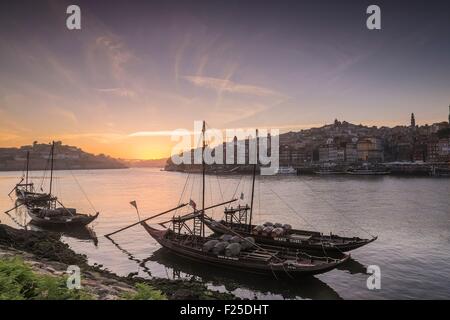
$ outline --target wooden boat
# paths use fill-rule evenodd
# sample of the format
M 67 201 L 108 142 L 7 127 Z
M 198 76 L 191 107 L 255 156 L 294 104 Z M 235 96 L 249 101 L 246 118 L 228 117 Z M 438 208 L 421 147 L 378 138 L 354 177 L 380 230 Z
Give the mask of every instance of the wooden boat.
M 347 170 L 347 174 L 354 175 L 369 175 L 371 176 L 386 175 L 390 174 L 390 171 L 383 166 L 369 166 L 368 164 L 364 164 L 360 167 Z
M 206 265 L 187 259 L 179 259 L 178 256 L 172 254 L 166 249 L 162 247 L 144 260 L 144 264 L 139 265 L 142 267 L 146 266 L 146 261 L 155 261 L 165 266 L 168 272 L 168 276 L 174 279 L 191 279 L 192 277 L 199 278 L 204 282 L 216 284 L 223 284 L 226 290 L 233 291 L 236 287 L 261 293 L 265 296 L 267 293 L 269 296 L 276 295 L 282 296 L 285 299 L 318 299 L 322 300 L 326 299 L 339 300 L 343 299 L 335 290 L 317 277 L 302 277 L 298 279 L 292 279 L 288 277 L 279 277 L 273 280 L 263 275 L 259 276 L 255 274 L 241 273 L 231 269 L 218 268 L 213 265 Z M 351 258 L 336 268 L 339 270 L 353 264 Z
M 273 245 L 280 245 L 300 250 L 322 252 L 329 254 L 333 253 L 346 252 L 356 249 L 375 241 L 377 237 L 369 239 L 364 239 L 357 237 L 344 237 L 332 234 L 326 235 L 319 232 L 313 231 L 291 229 L 281 235 L 273 236 L 270 234 L 265 235 L 256 231 L 257 226 L 243 223 L 234 223 L 221 220 L 220 222 L 213 220 L 205 219 L 205 225 L 217 234 L 229 234 L 231 230 L 238 233 L 244 237 L 252 236 L 258 243 Z
M 170 222 L 172 227 L 161 230 L 154 228 L 145 222 L 150 219 L 174 210 L 166 211 L 106 235 L 108 237 L 115 233 L 119 232 L 140 223 L 148 233 L 162 246 L 175 255 L 204 264 L 224 268 L 232 269 L 242 272 L 280 276 L 286 275 L 292 278 L 302 276 L 323 273 L 333 269 L 347 260 L 349 256 L 343 254 L 340 258 L 322 257 L 317 257 L 309 255 L 299 250 L 293 250 L 285 246 L 275 246 L 263 245 L 250 238 L 245 238 L 236 233 L 234 239 L 225 240 L 212 236 L 205 236 L 205 221 L 207 217 L 205 211 L 210 208 L 205 208 L 205 163 L 204 159 L 205 145 L 205 122 L 203 122 L 202 135 L 203 139 L 202 156 L 202 206 L 200 210 L 196 210 L 196 204 L 191 199 L 190 204 L 195 211 L 181 216 L 175 216 L 167 222 L 159 223 L 163 227 Z M 235 199 L 211 207 L 215 207 L 236 201 Z M 136 201 L 130 202 L 137 210 Z
M 98 212 L 94 215 L 83 214 L 81 213 L 77 213 L 75 209 L 67 208 L 62 207 L 53 209 L 37 207 L 29 208 L 28 213 L 32 220 L 32 223 L 37 225 L 44 226 L 86 226 L 97 218 L 99 214 Z
M 320 252 L 327 254 L 332 253 L 347 252 L 363 246 L 376 240 L 377 236 L 370 239 L 364 239 L 357 237 L 344 237 L 332 234 L 327 235 L 314 231 L 292 229 L 290 225 L 279 225 L 269 231 L 264 231 L 263 227 L 252 224 L 254 194 L 256 171 L 256 164 L 253 164 L 253 170 L 251 200 L 250 206 L 239 206 L 236 208 L 224 209 L 225 220 L 217 221 L 204 217 L 204 224 L 214 232 L 218 234 L 224 234 L 237 233 L 241 236 L 246 237 L 250 236 L 254 238 L 257 243 L 269 245 L 283 246 L 299 250 Z
M 16 190 L 17 201 L 26 204 L 36 205 L 34 206 L 42 205 L 51 200 L 52 200 L 52 196 L 50 194 L 44 193 L 39 193 L 32 191 L 28 191 L 21 189 L 17 189 L 19 190 Z
M 162 246 L 178 256 L 195 261 L 238 271 L 263 275 L 296 277 L 323 273 L 331 270 L 348 260 L 349 256 L 345 255 L 341 258 L 318 257 L 310 256 L 303 252 L 296 250 L 290 250 L 286 247 L 268 246 L 262 246 L 254 247 L 247 251 L 242 251 L 237 257 L 230 257 L 221 254 L 217 255 L 203 251 L 203 244 L 213 238 L 192 235 L 188 234 L 178 234 L 170 229 L 163 230 L 159 230 L 152 227 L 145 222 L 140 222 L 146 231 Z
M 32 182 L 29 182 L 29 170 L 30 154 L 28 150 L 27 152 L 25 177 L 22 177 L 21 181 L 15 185 L 14 189 L 10 193 L 10 194 L 15 190 L 16 197 L 18 202 L 24 204 L 31 204 L 35 205 L 44 204 L 52 198 L 50 194 L 44 193 L 35 192 L 34 185 Z M 25 179 L 25 183 L 21 183 L 24 181 Z
M 356 170 L 351 170 L 347 171 L 347 174 L 354 175 L 368 175 L 372 176 L 385 175 L 389 175 L 390 173 L 390 171 L 384 170 L 364 169 L 354 169 Z
M 282 167 L 278 168 L 276 175 L 295 175 L 297 174 L 297 170 L 291 166 L 287 167 Z
M 54 151 L 55 145 L 53 141 L 51 149 L 51 162 L 49 192 L 49 199 L 43 203 L 40 201 L 26 201 L 25 203 L 28 209 L 28 213 L 31 218 L 31 222 L 37 225 L 44 226 L 86 226 L 97 218 L 99 214 L 98 212 L 93 215 L 78 213 L 76 209 L 72 208 L 66 208 L 57 198 L 52 196 L 53 175 Z

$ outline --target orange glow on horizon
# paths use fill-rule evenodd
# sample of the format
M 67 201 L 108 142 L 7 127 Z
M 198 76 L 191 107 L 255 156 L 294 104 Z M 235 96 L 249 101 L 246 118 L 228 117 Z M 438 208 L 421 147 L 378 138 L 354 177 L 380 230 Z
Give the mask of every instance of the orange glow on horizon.
M 18 147 L 32 144 L 35 140 L 41 143 L 48 143 L 53 140 L 60 141 L 65 145 L 77 146 L 86 152 L 96 154 L 104 154 L 115 158 L 148 160 L 155 159 L 167 158 L 171 156 L 173 148 L 178 142 L 172 141 L 170 136 L 165 135 L 157 136 L 136 136 L 113 134 L 80 134 L 76 135 L 64 134 L 55 135 L 51 137 L 47 135 L 37 136 L 17 136 L 4 131 L 0 131 L 0 148 L 11 147 Z M 393 127 L 397 125 L 408 125 L 406 124 L 401 124 L 394 120 L 381 122 L 368 120 L 364 121 L 349 121 L 354 124 L 361 123 L 366 126 L 386 126 Z M 320 127 L 326 123 L 321 124 L 297 125 L 290 125 L 278 126 L 280 133 L 291 131 L 297 131 L 314 127 Z M 418 125 L 430 124 L 438 121 L 440 119 L 434 119 L 431 121 L 424 121 Z M 277 125 L 272 127 L 277 129 Z
M 68 145 L 80 148 L 85 152 L 96 154 L 104 154 L 115 158 L 148 160 L 155 159 L 168 158 L 171 154 L 172 147 L 173 143 L 169 137 L 139 138 L 126 138 L 118 140 L 100 140 L 84 138 L 69 138 L 66 136 L 56 136 L 52 138 L 45 137 L 36 139 L 23 137 L 12 139 L 4 139 L 2 134 L 0 134 L 0 148 L 14 147 L 18 147 L 26 145 L 31 145 L 35 140 L 39 143 L 48 143 L 53 140 L 58 141 L 62 141 L 63 145 Z

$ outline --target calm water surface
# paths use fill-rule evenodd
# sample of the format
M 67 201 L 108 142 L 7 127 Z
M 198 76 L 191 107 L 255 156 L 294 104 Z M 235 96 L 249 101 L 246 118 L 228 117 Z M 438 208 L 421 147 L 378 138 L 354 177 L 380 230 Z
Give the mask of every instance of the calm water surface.
M 203 267 L 173 256 L 163 249 L 138 225 L 113 237 L 115 244 L 102 235 L 137 221 L 136 211 L 128 204 L 132 200 L 137 200 L 142 218 L 177 206 L 184 188 L 183 202 L 192 198 L 200 206 L 201 176 L 178 173 L 166 172 L 156 169 L 127 169 L 121 170 L 57 171 L 55 182 L 56 193 L 66 205 L 91 214 L 95 210 L 102 212 L 92 227 L 97 237 L 96 242 L 87 234 L 68 234 L 63 238 L 76 252 L 86 254 L 90 263 L 97 263 L 121 275 L 137 272 L 144 277 L 183 278 L 197 278 L 205 280 L 211 288 L 232 292 L 241 297 L 267 299 L 441 299 L 450 299 L 450 179 L 441 178 L 349 177 L 345 176 L 323 177 L 303 176 L 257 177 L 254 218 L 256 223 L 267 221 L 289 223 L 295 227 L 337 233 L 344 235 L 367 237 L 371 234 L 378 235 L 378 241 L 351 252 L 353 260 L 340 268 L 307 280 L 291 281 L 263 278 Z M 206 204 L 216 203 L 244 193 L 242 204 L 249 202 L 250 177 L 232 176 L 208 176 Z M 2 172 L 0 176 L 0 212 L 12 208 L 15 202 L 6 195 L 18 180 L 20 172 Z M 378 265 L 381 269 L 381 290 L 371 291 L 365 286 L 368 276 L 365 271 L 368 265 Z M 2 222 L 19 228 L 29 220 L 24 210 L 18 210 L 9 216 L 1 212 L 0 218 Z M 47 186 L 48 182 L 41 172 L 32 172 L 34 184 Z M 223 207 L 209 213 L 216 218 L 221 218 Z M 171 216 L 157 218 L 154 222 L 166 220 Z

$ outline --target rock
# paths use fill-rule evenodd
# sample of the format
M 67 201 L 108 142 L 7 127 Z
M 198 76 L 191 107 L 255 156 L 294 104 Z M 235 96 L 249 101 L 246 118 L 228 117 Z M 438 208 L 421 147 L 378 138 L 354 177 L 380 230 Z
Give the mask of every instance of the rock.
M 171 297 L 174 300 L 197 300 L 199 299 L 199 295 L 189 290 L 185 289 L 178 289 L 180 290 L 176 290 Z
M 53 274 L 55 274 L 57 272 L 54 268 L 50 267 L 45 267 L 44 269 L 49 272 Z
M 130 272 L 127 276 L 127 278 L 132 278 L 138 275 L 138 272 Z
M 59 235 L 48 232 L 43 232 L 27 230 L 18 230 L 8 226 L 0 224 L 0 257 L 20 257 L 32 267 L 33 271 L 40 273 L 65 274 L 68 265 L 78 265 L 82 271 L 81 286 L 97 299 L 113 300 L 120 299 L 124 291 L 135 292 L 135 284 L 140 283 L 145 283 L 162 292 L 170 299 L 235 299 L 236 297 L 229 293 L 222 293 L 208 289 L 205 284 L 197 280 L 187 281 L 164 279 L 158 278 L 146 279 L 139 277 L 137 273 L 131 273 L 125 278 L 100 268 L 104 265 L 89 266 L 85 255 L 77 254 L 66 244 L 60 241 Z

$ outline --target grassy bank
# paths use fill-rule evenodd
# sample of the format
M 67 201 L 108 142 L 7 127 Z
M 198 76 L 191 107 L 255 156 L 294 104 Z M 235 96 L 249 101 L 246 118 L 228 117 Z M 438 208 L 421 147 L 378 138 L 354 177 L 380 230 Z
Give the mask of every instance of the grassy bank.
M 88 265 L 86 256 L 75 253 L 68 245 L 60 241 L 58 234 L 53 233 L 19 230 L 0 224 L 0 299 L 97 299 L 101 300 L 118 299 L 154 300 L 167 299 L 234 299 L 234 295 L 209 290 L 204 283 L 194 280 L 146 279 L 133 276 L 122 277 L 94 266 Z M 77 265 L 81 271 L 81 290 L 67 289 L 66 283 L 67 277 L 66 270 L 69 265 Z
M 47 300 L 67 300 L 92 299 L 91 295 L 82 289 L 78 290 L 69 290 L 66 285 L 66 277 L 62 276 L 52 276 L 39 274 L 33 271 L 30 266 L 25 263 L 21 258 L 16 257 L 10 258 L 0 259 L 0 300 L 26 300 L 30 299 Z

